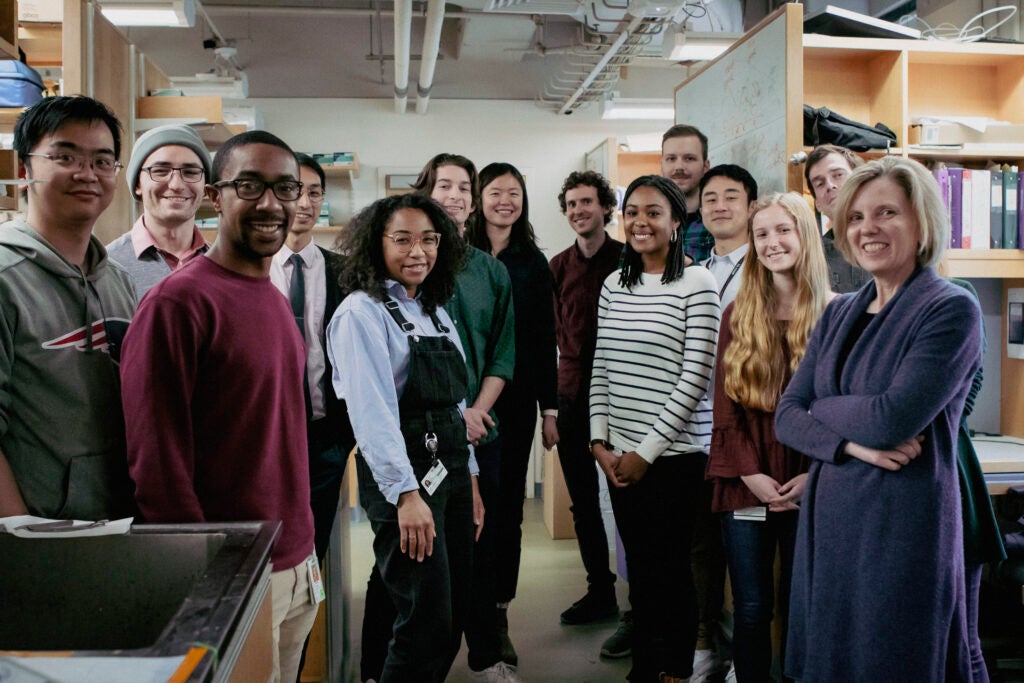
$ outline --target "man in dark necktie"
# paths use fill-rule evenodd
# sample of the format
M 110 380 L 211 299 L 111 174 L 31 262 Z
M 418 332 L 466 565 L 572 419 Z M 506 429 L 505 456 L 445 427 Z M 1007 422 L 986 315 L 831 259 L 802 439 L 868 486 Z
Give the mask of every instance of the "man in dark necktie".
M 337 509 L 347 457 L 355 443 L 344 402 L 337 400 L 330 383 L 331 368 L 325 350 L 325 328 L 341 299 L 337 282 L 341 256 L 317 246 L 313 240 L 313 229 L 319 217 L 325 194 L 325 173 L 310 155 L 297 154 L 303 186 L 302 194 L 297 202 L 296 215 L 283 247 L 273 258 L 270 274 L 272 282 L 289 300 L 297 324 L 306 344 L 305 392 L 311 487 L 311 505 L 314 517 L 316 555 L 321 562 L 324 558 Z

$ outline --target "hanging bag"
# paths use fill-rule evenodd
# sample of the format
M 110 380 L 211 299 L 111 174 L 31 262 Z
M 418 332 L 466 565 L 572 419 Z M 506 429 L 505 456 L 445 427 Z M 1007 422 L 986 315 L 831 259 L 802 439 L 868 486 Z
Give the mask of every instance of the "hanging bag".
M 825 107 L 815 108 L 804 104 L 804 145 L 813 147 L 823 144 L 834 144 L 859 152 L 875 149 L 887 149 L 896 144 L 897 136 L 891 129 L 881 123 L 876 123 L 874 127 L 847 118 Z

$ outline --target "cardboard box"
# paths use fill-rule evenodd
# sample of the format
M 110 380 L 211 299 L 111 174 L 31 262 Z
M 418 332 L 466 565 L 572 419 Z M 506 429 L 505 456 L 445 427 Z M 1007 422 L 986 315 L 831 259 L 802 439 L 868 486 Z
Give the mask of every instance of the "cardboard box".
M 545 525 L 553 540 L 576 538 L 573 518 L 571 510 L 571 502 L 556 450 L 545 451 L 543 458 L 544 462 L 543 501 Z
M 984 132 L 953 122 L 916 124 L 910 126 L 908 138 L 911 145 L 959 145 L 977 143 L 1000 144 L 1000 143 L 1015 144 L 1024 143 L 1024 125 L 1016 124 L 991 124 L 987 126 Z
M 21 22 L 32 22 L 59 23 L 63 21 L 63 0 L 21 0 L 18 4 L 18 20 Z

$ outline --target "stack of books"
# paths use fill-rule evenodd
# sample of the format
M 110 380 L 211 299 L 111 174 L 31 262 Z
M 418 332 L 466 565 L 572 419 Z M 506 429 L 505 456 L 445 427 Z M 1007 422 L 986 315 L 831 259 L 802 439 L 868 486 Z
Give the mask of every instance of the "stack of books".
M 935 173 L 948 213 L 951 225 L 950 248 L 959 249 L 1013 249 L 1024 248 L 1024 193 L 1021 186 L 1022 176 L 1013 165 L 1006 170 L 983 170 L 952 168 L 938 168 Z

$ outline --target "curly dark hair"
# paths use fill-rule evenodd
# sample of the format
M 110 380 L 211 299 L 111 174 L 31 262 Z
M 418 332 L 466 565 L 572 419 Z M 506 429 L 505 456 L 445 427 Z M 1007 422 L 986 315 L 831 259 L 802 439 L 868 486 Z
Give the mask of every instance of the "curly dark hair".
M 570 174 L 563 183 L 558 199 L 562 214 L 566 214 L 566 195 L 568 191 L 583 186 L 587 186 L 595 188 L 600 206 L 604 211 L 604 225 L 610 223 L 617 207 L 617 198 L 615 193 L 604 176 L 597 172 L 588 170 L 583 172 L 575 171 Z
M 511 227 L 509 247 L 518 244 L 527 251 L 540 252 L 534 230 L 529 220 L 529 202 L 524 177 L 516 167 L 506 162 L 494 162 L 483 168 L 479 174 L 479 182 L 481 198 L 470 221 L 467 222 L 466 239 L 470 244 L 490 254 L 492 247 L 486 231 L 486 221 L 483 215 L 483 191 L 495 180 L 505 175 L 512 175 L 522 189 L 522 213 Z
M 434 200 L 414 194 L 404 194 L 379 200 L 361 210 L 352 220 L 340 237 L 337 244 L 345 259 L 339 278 L 339 285 L 343 296 L 356 291 L 363 291 L 376 300 L 383 302 L 387 297 L 385 281 L 389 276 L 383 257 L 383 235 L 393 215 L 403 209 L 422 210 L 441 237 L 435 264 L 419 289 L 421 306 L 429 315 L 451 298 L 454 291 L 456 277 L 463 265 L 467 247 L 459 237 L 457 225 Z
M 671 208 L 673 219 L 680 222 L 673 239 L 670 243 L 665 269 L 660 282 L 667 284 L 683 277 L 685 267 L 684 238 L 687 212 L 684 195 L 675 183 L 668 179 L 657 175 L 647 175 L 635 179 L 627 188 L 623 201 L 623 211 L 633 193 L 639 187 L 650 187 L 660 192 L 667 200 Z M 623 265 L 620 272 L 619 284 L 630 290 L 639 282 L 643 269 L 642 257 L 632 247 L 627 237 L 622 259 Z

